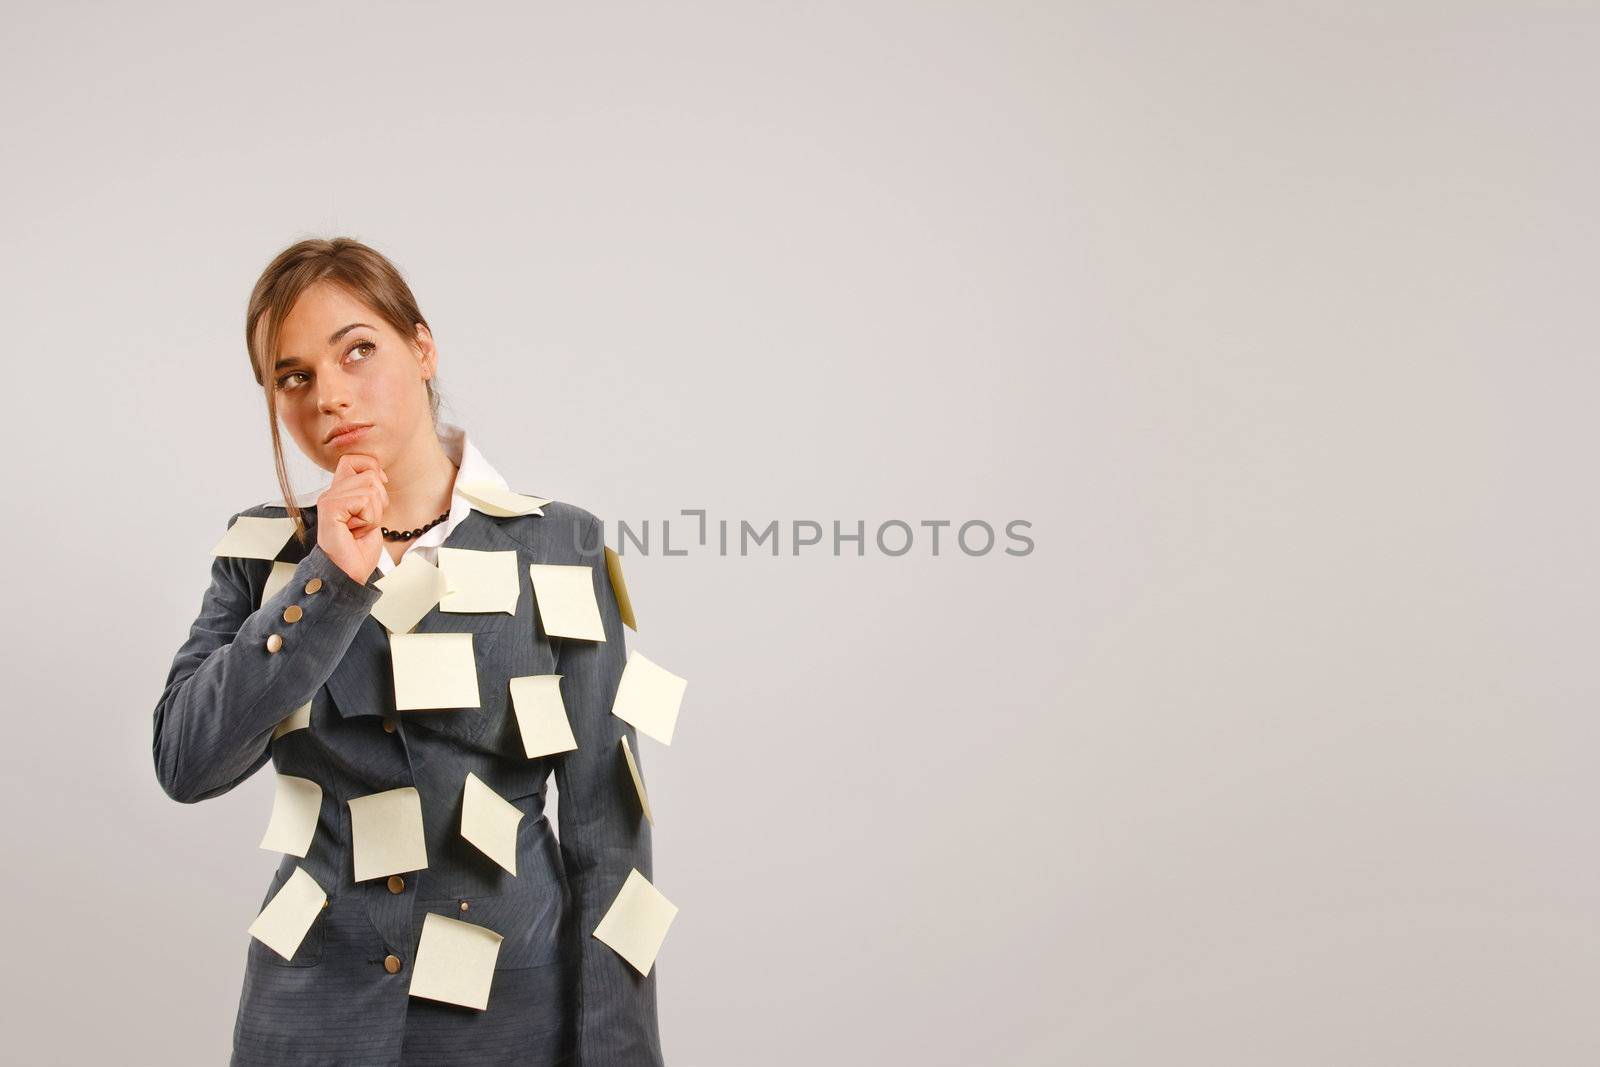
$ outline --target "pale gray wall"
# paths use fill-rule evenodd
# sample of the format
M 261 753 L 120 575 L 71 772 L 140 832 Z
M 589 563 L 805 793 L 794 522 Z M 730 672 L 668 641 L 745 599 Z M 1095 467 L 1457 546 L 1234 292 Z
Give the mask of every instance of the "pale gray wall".
M 690 680 L 674 745 L 642 744 L 656 814 L 657 884 L 682 909 L 659 958 L 663 1040 L 672 1067 L 844 1064 L 1592 1064 L 1600 1050 L 1595 673 L 1594 272 L 1599 13 L 1592 3 L 371 5 L 37 4 L 8 10 L 0 309 L 10 397 L 4 777 L 7 1054 L 24 1063 L 225 1061 L 252 915 L 276 857 L 255 847 L 272 800 L 268 774 L 195 808 L 167 801 L 149 763 L 151 712 L 229 514 L 274 493 L 261 402 L 242 355 L 243 301 L 265 260 L 301 235 L 354 234 L 400 262 L 434 325 L 450 407 L 517 487 L 635 521 L 703 506 L 715 520 L 1031 520 L 1032 555 L 652 557 L 629 561 L 643 652 Z

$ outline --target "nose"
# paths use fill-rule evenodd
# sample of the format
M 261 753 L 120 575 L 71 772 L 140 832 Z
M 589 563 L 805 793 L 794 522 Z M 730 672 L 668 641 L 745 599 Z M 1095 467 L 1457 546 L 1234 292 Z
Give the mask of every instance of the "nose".
M 328 383 L 326 378 L 320 378 L 319 382 L 318 409 L 321 413 L 329 415 L 338 415 L 349 407 L 348 402 L 343 396 L 343 392 L 332 383 Z

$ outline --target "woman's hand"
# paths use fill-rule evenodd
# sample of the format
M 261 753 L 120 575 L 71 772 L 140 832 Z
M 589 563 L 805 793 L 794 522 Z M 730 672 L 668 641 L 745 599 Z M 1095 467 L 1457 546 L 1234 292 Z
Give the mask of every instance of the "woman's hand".
M 382 517 L 388 503 L 386 487 L 387 476 L 373 456 L 346 452 L 338 461 L 331 484 L 319 497 L 317 503 L 317 542 L 326 555 L 357 582 L 364 585 L 378 563 L 379 553 L 383 551 Z

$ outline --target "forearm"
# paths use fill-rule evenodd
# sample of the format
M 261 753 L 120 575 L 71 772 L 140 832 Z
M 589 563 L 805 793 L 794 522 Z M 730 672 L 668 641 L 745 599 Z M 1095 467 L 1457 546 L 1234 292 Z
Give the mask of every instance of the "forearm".
M 213 582 L 187 640 L 176 656 L 154 715 L 153 756 L 158 779 L 169 796 L 183 802 L 194 802 L 224 793 L 264 764 L 273 728 L 295 708 L 307 701 L 333 672 L 382 591 L 352 579 L 317 546 L 298 564 L 289 582 L 258 608 L 251 609 L 238 560 L 222 559 L 213 569 Z M 291 623 L 284 618 L 289 608 L 298 606 L 300 617 Z M 282 643 L 271 652 L 269 640 L 275 633 Z

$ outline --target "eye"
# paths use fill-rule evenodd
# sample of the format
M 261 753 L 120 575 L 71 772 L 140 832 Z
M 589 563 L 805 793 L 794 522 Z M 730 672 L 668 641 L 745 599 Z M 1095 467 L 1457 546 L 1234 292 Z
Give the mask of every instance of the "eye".
M 285 391 L 298 387 L 302 382 L 290 382 L 296 378 L 305 379 L 309 376 L 303 371 L 294 371 L 281 376 L 276 380 L 275 385 L 278 390 Z M 358 340 L 347 351 L 347 355 L 365 349 L 370 351 L 360 357 L 363 361 L 370 358 L 370 354 L 376 350 L 376 344 L 370 341 Z

